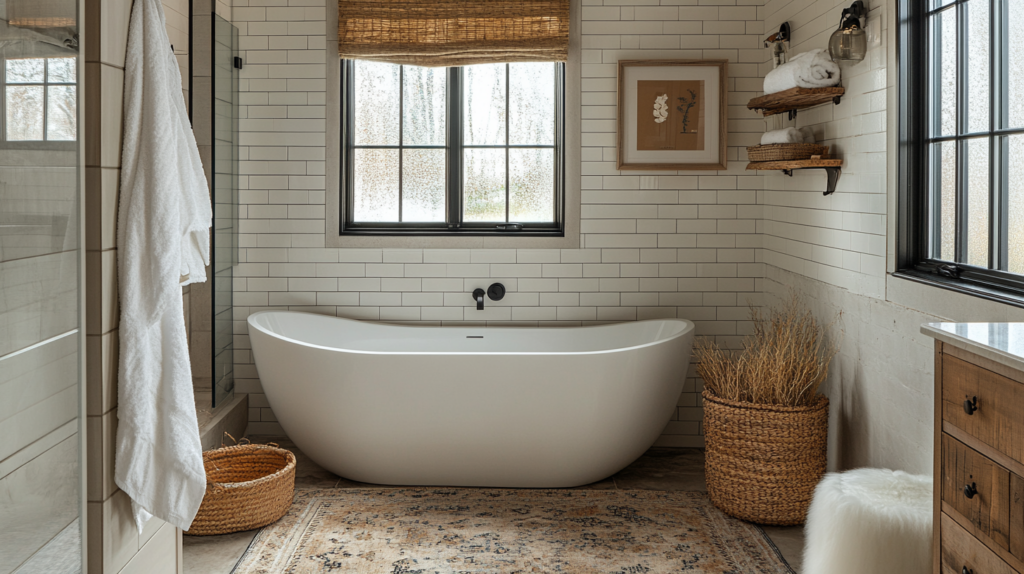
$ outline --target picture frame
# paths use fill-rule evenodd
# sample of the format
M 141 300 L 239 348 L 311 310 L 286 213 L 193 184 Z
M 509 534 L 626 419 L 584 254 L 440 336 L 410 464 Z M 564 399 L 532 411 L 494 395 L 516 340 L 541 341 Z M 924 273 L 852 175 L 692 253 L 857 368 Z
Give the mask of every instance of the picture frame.
M 617 126 L 617 170 L 697 170 L 706 171 L 727 169 L 727 95 L 728 61 L 723 59 L 693 60 L 619 60 L 618 65 Z

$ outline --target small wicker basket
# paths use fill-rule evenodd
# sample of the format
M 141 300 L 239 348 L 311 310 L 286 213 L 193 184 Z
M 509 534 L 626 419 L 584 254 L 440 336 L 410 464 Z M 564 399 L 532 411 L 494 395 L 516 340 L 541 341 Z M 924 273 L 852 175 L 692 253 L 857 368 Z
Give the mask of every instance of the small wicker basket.
M 265 445 L 239 444 L 203 452 L 203 456 L 207 479 L 206 492 L 200 508 L 189 530 L 184 534 L 201 536 L 216 535 L 255 529 L 277 521 L 287 512 L 293 502 L 296 461 L 294 454 L 273 444 Z
M 747 147 L 749 161 L 756 162 L 799 160 L 809 159 L 816 155 L 824 157 L 828 155 L 829 146 L 803 143 L 791 143 L 787 144 L 772 144 Z
M 715 397 L 705 390 L 703 395 L 707 490 L 710 500 L 726 514 L 754 523 L 769 525 L 798 525 L 804 523 L 814 489 L 826 471 L 828 412 L 829 400 L 821 394 L 813 405 L 802 407 L 787 407 L 731 401 Z

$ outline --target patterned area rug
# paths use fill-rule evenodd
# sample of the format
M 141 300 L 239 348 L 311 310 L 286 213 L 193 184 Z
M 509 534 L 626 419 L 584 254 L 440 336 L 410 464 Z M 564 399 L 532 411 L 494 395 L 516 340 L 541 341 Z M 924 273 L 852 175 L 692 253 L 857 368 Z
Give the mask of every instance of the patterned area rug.
M 519 490 L 419 488 L 413 489 L 339 489 L 298 491 L 288 515 L 259 533 L 236 567 L 235 574 L 375 573 L 402 574 L 467 573 L 581 573 L 620 574 L 684 572 L 726 574 L 789 574 L 793 572 L 759 528 L 722 515 L 702 493 L 680 492 L 600 490 Z

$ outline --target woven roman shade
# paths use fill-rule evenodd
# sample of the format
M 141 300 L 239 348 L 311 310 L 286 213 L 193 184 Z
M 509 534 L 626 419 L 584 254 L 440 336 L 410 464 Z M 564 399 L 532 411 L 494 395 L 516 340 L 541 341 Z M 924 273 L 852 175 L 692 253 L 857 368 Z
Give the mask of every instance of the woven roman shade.
M 569 0 L 339 0 L 339 53 L 341 58 L 372 60 L 420 66 L 460 66 L 474 64 L 513 62 L 554 62 L 567 60 L 569 31 Z

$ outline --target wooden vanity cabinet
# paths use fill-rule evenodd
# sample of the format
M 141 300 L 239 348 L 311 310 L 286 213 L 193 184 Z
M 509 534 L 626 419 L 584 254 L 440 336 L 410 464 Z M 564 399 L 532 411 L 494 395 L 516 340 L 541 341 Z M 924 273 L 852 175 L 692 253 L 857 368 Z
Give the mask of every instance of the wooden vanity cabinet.
M 1024 373 L 941 341 L 935 341 L 935 425 L 934 528 L 934 573 L 939 574 L 1024 574 L 1024 418 Z

